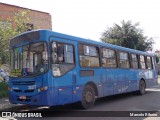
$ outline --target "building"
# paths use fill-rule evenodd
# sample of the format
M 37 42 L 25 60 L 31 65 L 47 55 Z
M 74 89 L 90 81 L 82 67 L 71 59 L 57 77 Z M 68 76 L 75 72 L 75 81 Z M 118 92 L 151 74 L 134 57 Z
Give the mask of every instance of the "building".
M 14 13 L 17 12 L 25 11 L 25 10 L 29 11 L 29 16 L 28 16 L 30 19 L 30 23 L 24 23 L 28 25 L 32 30 L 32 28 L 45 29 L 50 29 L 51 31 L 52 27 L 51 15 L 48 13 L 36 10 L 32 10 L 32 9 L 25 8 L 18 6 L 2 3 L 0 1 L 0 25 L 3 25 L 4 21 L 5 23 L 8 18 L 12 20 L 13 19 Z M 13 27 L 14 25 L 13 21 L 10 22 L 12 23 L 10 23 Z

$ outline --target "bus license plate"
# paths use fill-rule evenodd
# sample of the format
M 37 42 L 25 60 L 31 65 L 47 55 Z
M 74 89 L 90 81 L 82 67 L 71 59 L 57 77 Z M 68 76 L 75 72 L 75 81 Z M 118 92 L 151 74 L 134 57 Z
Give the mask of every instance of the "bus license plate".
M 19 96 L 19 99 L 21 99 L 25 100 L 26 98 L 26 96 Z

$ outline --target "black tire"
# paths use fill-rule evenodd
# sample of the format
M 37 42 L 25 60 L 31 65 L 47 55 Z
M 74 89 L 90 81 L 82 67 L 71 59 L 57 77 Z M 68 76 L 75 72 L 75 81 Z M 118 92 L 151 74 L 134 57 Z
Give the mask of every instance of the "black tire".
M 140 80 L 139 85 L 139 87 L 138 94 L 141 95 L 145 94 L 146 90 L 145 92 L 146 86 L 146 84 L 144 80 Z
M 83 90 L 82 95 L 81 106 L 83 109 L 87 109 L 93 106 L 95 102 L 95 92 L 92 86 L 90 85 L 86 85 Z

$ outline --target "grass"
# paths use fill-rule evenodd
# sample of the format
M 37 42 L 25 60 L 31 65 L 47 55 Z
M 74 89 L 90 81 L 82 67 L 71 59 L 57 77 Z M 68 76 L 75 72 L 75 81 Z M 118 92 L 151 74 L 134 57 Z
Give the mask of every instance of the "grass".
M 0 81 L 0 98 L 7 97 L 8 95 L 8 84 L 6 82 L 2 81 L 1 83 Z

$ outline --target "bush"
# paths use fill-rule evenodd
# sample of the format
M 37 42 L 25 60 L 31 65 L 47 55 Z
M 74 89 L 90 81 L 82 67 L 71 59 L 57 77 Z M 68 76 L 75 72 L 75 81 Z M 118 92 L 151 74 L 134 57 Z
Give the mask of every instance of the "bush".
M 4 81 L 3 80 L 0 84 L 0 98 L 7 97 L 8 95 L 8 84 Z

